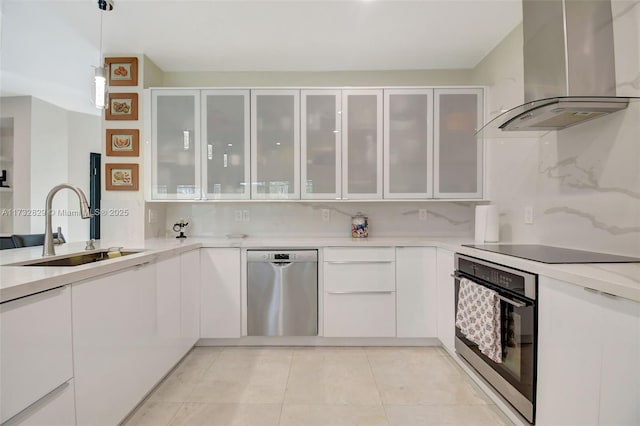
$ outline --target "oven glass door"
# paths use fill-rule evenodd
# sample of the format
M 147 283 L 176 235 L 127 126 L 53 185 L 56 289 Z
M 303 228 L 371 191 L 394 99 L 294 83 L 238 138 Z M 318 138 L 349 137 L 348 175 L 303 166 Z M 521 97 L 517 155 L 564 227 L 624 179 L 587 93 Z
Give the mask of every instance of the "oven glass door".
M 501 300 L 501 323 L 502 363 L 497 363 L 481 353 L 478 345 L 467 339 L 457 326 L 456 335 L 462 342 L 482 359 L 531 402 L 533 402 L 535 385 L 534 381 L 535 375 L 536 334 L 535 325 L 537 312 L 533 303 L 529 301 L 525 306 L 519 307 L 503 300 Z M 458 297 L 460 282 L 456 278 L 455 283 L 455 306 L 457 315 Z M 524 301 L 516 300 L 512 295 L 505 292 L 497 292 L 502 296 L 519 304 Z M 482 285 L 478 279 L 472 281 Z M 491 290 L 497 291 L 492 286 Z

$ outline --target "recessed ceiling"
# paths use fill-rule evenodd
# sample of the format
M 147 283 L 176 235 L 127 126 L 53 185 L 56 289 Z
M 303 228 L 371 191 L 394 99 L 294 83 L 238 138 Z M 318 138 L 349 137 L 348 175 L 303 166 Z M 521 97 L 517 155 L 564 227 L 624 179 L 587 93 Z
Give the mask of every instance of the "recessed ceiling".
M 521 21 L 521 0 L 447 0 L 395 1 L 391 0 L 363 1 L 300 0 L 294 1 L 167 1 L 115 0 L 115 10 L 103 14 L 103 50 L 108 53 L 144 53 L 164 71 L 303 71 L 465 69 L 472 68 Z

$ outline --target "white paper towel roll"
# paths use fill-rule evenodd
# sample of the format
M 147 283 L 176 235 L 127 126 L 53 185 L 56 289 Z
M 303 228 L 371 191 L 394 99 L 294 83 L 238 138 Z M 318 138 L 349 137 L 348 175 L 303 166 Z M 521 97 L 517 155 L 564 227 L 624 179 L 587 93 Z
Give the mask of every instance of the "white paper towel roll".
M 488 242 L 499 242 L 499 222 L 498 207 L 495 205 L 487 205 L 485 206 L 476 206 L 475 215 L 475 242 L 479 243 Z

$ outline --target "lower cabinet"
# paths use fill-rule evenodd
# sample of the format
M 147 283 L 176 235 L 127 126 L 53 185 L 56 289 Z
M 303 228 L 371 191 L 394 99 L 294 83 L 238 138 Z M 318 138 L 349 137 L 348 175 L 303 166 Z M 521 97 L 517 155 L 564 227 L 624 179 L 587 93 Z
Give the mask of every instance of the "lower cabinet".
M 45 406 L 49 396 L 57 389 L 73 378 L 71 316 L 71 295 L 70 285 L 0 304 L 0 424 L 17 415 L 24 419 L 23 410 L 27 409 L 29 416 L 33 416 L 39 408 Z M 46 424 L 64 424 L 66 417 L 63 412 L 53 410 L 47 420 Z M 67 409 L 73 411 L 73 399 Z
M 239 248 L 202 248 L 200 252 L 201 290 L 200 305 L 201 312 L 200 329 L 200 338 L 240 338 L 241 331 L 241 261 Z
M 181 275 L 181 256 L 175 256 L 159 260 L 155 264 L 156 293 L 157 309 L 157 334 L 154 340 L 159 352 L 152 358 L 158 361 L 157 369 L 168 371 L 184 353 L 185 349 L 182 344 Z
M 74 395 L 74 382 L 71 380 L 66 382 L 6 422 L 2 426 L 67 426 L 76 425 Z
M 180 281 L 181 289 L 181 345 L 183 353 L 189 350 L 193 347 L 200 337 L 200 250 L 194 250 L 180 255 L 181 277 Z
M 437 283 L 437 335 L 443 346 L 451 353 L 455 352 L 455 291 L 453 274 L 455 270 L 454 259 L 454 253 L 450 251 L 438 248 L 437 251 L 437 275 L 436 279 Z
M 436 265 L 436 249 L 431 247 L 396 247 L 396 285 L 397 337 L 404 338 L 431 338 L 437 336 L 437 310 Z
M 536 425 L 639 425 L 640 419 L 640 303 L 586 289 L 582 287 L 541 276 L 539 280 L 539 340 Z
M 396 294 L 395 271 L 395 250 L 392 246 L 384 248 L 328 248 L 324 250 L 324 263 L 323 267 L 324 283 L 324 337 L 396 337 Z
M 156 336 L 159 331 L 155 264 L 147 264 L 72 285 L 74 355 L 77 425 L 117 425 L 135 406 L 166 372 L 157 371 L 159 347 Z

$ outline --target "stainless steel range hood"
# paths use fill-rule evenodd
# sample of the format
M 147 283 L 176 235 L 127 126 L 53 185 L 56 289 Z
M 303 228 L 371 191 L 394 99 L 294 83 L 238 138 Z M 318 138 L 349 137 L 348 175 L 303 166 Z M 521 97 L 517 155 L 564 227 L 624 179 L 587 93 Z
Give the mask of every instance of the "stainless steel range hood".
M 614 43 L 612 13 L 610 0 L 523 0 L 524 72 L 525 104 L 506 112 L 492 121 L 501 129 L 506 131 L 547 130 L 559 130 L 627 108 L 630 97 L 616 97 Z

